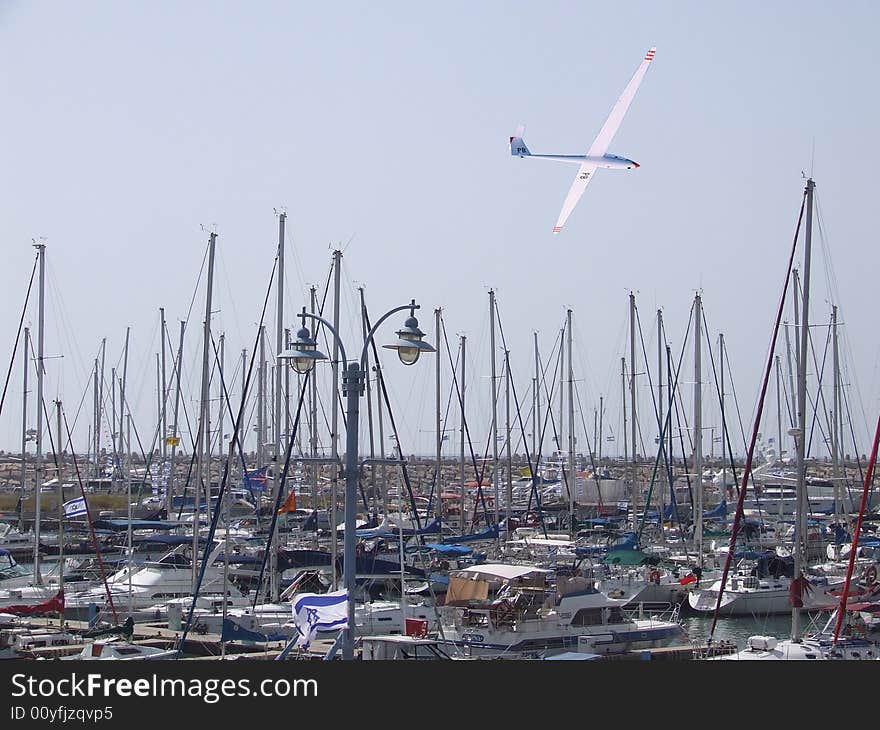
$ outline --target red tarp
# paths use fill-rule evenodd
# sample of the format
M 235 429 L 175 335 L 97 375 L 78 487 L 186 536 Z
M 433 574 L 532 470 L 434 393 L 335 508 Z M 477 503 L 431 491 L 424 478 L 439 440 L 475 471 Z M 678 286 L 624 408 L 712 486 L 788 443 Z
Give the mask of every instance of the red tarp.
M 54 597 L 42 603 L 30 605 L 13 605 L 0 608 L 0 613 L 19 615 L 23 616 L 38 615 L 46 613 L 60 613 L 64 608 L 64 590 L 57 593 Z

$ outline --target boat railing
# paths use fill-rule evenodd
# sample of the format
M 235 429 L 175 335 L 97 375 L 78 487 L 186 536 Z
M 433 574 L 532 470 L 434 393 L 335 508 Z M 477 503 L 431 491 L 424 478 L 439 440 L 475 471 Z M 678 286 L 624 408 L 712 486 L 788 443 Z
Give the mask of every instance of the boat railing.
M 637 607 L 625 609 L 624 614 L 629 618 L 636 620 L 649 620 L 653 621 L 679 623 L 682 604 L 669 602 L 665 604 L 650 603 L 651 607 L 650 613 L 645 610 L 645 604 L 640 602 Z

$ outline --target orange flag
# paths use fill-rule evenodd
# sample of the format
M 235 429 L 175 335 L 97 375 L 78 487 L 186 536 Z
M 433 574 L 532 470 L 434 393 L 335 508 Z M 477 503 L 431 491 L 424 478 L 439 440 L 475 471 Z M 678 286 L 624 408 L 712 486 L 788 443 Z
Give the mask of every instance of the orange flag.
M 286 513 L 295 511 L 297 509 L 296 502 L 296 497 L 295 492 L 291 490 L 286 500 L 278 510 L 278 514 Z

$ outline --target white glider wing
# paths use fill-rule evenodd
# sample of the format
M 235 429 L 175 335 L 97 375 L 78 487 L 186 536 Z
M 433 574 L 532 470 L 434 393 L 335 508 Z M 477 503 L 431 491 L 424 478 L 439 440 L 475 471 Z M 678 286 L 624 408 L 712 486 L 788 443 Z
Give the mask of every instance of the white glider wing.
M 581 164 L 576 177 L 569 190 L 556 224 L 553 230 L 553 234 L 558 234 L 587 187 L 594 175 L 597 165 L 592 162 L 585 162 Z
M 644 77 L 650 63 L 654 57 L 656 49 L 652 47 L 646 54 L 643 60 L 614 106 L 599 133 L 593 142 L 586 156 L 601 156 L 605 154 L 627 111 L 634 97 L 636 92 Z

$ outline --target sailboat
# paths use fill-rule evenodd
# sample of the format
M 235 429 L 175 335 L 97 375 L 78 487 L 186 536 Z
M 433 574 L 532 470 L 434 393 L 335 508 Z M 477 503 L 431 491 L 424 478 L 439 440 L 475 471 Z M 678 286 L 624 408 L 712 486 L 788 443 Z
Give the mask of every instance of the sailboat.
M 791 607 L 792 625 L 790 638 L 781 640 L 771 636 L 756 635 L 749 637 L 746 648 L 736 653 L 706 658 L 721 660 L 814 660 L 841 659 L 875 659 L 879 657 L 878 647 L 858 639 L 856 645 L 838 642 L 837 631 L 832 638 L 827 632 L 834 618 L 830 619 L 821 631 L 807 636 L 801 636 L 800 625 L 801 611 L 806 610 L 812 605 L 811 594 L 815 591 L 805 572 L 807 511 L 805 449 L 807 431 L 806 416 L 806 380 L 810 278 L 809 280 L 814 181 L 810 178 L 807 182 L 805 192 L 806 214 L 803 297 L 803 317 L 798 364 L 798 427 L 789 432 L 795 437 L 797 446 L 797 502 L 795 540 L 793 551 L 794 569 L 787 591 Z M 715 589 L 715 618 L 721 612 L 727 575 L 727 570 Z M 750 464 L 748 462 L 736 518 L 741 516 L 742 505 Z M 757 429 L 770 370 L 769 362 L 764 381 L 764 390 L 755 423 Z M 844 584 L 840 612 L 845 604 L 851 571 Z M 876 455 L 877 441 L 876 437 L 867 479 L 869 480 Z M 776 325 L 777 332 L 782 307 L 781 303 Z M 735 541 L 736 533 L 735 529 L 730 543 Z

